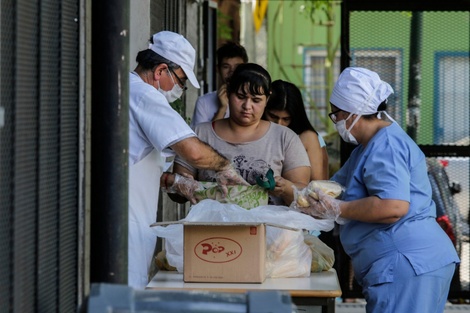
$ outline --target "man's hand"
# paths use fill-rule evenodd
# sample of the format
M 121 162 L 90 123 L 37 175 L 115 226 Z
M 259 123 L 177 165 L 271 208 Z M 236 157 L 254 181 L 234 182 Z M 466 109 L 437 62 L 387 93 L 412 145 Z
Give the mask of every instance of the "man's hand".
M 165 192 L 170 193 L 176 193 L 188 199 L 192 204 L 196 204 L 197 202 L 194 196 L 195 191 L 203 189 L 201 185 L 198 181 L 194 180 L 192 176 L 184 173 L 180 175 L 175 173 L 174 178 L 173 184 L 166 190 L 164 189 Z
M 236 170 L 233 165 L 229 165 L 226 169 L 216 172 L 215 177 L 216 175 L 216 180 L 221 190 L 224 197 L 228 194 L 228 190 L 227 186 L 230 185 L 239 185 L 250 186 L 250 184 L 243 179 Z
M 228 103 L 227 86 L 228 85 L 224 84 L 219 87 L 219 88 L 217 92 L 218 100 L 219 107 L 212 120 L 213 121 L 225 118 L 225 115 L 228 108 Z
M 217 93 L 219 101 L 220 106 L 226 109 L 228 106 L 228 99 L 227 90 L 227 86 L 228 85 L 224 84 L 220 86 Z

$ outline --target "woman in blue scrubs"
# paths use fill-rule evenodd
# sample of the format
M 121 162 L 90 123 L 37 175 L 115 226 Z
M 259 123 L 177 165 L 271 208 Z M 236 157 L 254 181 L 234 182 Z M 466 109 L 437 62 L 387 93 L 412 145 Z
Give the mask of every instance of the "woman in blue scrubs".
M 452 242 L 436 221 L 436 210 L 428 177 L 425 156 L 416 144 L 386 112 L 386 100 L 393 91 L 389 84 L 381 80 L 375 72 L 363 68 L 349 67 L 341 73 L 330 98 L 331 111 L 329 115 L 343 140 L 357 145 L 346 163 L 331 179 L 345 186 L 346 190 L 341 200 L 334 199 L 318 190 L 319 202 L 312 199 L 308 214 L 322 218 L 334 218 L 340 225 L 340 239 L 345 250 L 352 260 L 355 277 L 362 288 L 363 294 L 367 302 L 366 309 L 367 313 L 418 313 L 443 312 L 455 267 L 460 261 Z

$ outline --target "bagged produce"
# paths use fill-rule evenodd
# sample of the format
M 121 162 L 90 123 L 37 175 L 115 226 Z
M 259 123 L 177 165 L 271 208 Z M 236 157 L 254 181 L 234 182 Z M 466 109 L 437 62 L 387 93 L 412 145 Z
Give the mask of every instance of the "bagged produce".
M 201 201 L 207 199 L 216 200 L 222 203 L 231 203 L 236 204 L 246 209 L 250 209 L 256 207 L 268 204 L 268 191 L 264 188 L 258 185 L 248 186 L 239 185 L 233 186 L 228 186 L 228 193 L 226 197 L 224 197 L 216 183 L 208 182 L 200 182 L 204 189 L 196 191 L 194 194 L 196 200 Z
M 304 241 L 308 246 L 311 249 L 312 255 L 311 272 L 317 272 L 326 271 L 332 268 L 334 264 L 335 258 L 333 249 L 332 249 L 324 243 L 317 237 L 313 235 L 309 234 L 304 234 Z

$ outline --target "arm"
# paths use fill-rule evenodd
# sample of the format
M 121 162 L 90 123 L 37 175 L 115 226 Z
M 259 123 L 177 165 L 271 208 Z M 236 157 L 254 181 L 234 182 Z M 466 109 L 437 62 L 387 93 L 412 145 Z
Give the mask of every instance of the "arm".
M 385 199 L 381 199 L 376 196 L 371 196 L 357 200 L 347 201 L 338 200 L 332 197 L 327 195 L 317 188 L 315 191 L 316 197 L 308 196 L 309 207 L 299 208 L 302 212 L 318 218 L 329 219 L 333 219 L 342 225 L 347 220 L 355 220 L 368 223 L 378 223 L 391 224 L 396 222 L 408 213 L 409 207 L 409 203 L 403 200 Z
M 356 220 L 364 222 L 375 223 L 380 223 L 391 224 L 397 221 L 401 218 L 406 215 L 409 209 L 409 202 L 401 200 L 381 199 L 375 196 L 371 196 L 369 197 L 352 201 L 345 201 L 340 204 L 341 217 L 352 220 Z
M 318 135 L 312 131 L 305 131 L 299 136 L 307 152 L 311 167 L 310 170 L 310 180 L 326 180 L 329 178 L 328 171 L 328 156 L 325 148 L 321 147 L 318 139 Z
M 210 146 L 196 137 L 189 137 L 178 142 L 172 145 L 171 147 L 175 152 L 177 154 L 184 159 L 194 167 L 200 169 L 211 169 L 217 171 L 221 171 L 227 169 L 230 165 L 230 161 L 223 156 L 215 150 Z
M 171 147 L 180 157 L 184 159 L 192 166 L 198 169 L 207 169 L 216 171 L 216 180 L 223 194 L 226 195 L 228 191 L 227 186 L 230 185 L 242 185 L 249 186 L 249 184 L 240 176 L 231 163 L 231 162 L 207 144 L 196 137 L 190 137 L 173 144 Z
M 329 169 L 329 158 L 328 153 L 326 147 L 322 147 L 321 150 L 322 150 L 323 166 L 323 171 L 325 179 L 327 180 L 330 178 Z
M 304 188 L 309 182 L 309 178 L 310 174 L 309 168 L 304 166 L 305 167 L 298 167 L 282 174 L 282 177 L 280 176 L 275 177 L 276 185 L 273 191 L 269 193 L 275 196 L 281 197 L 286 205 L 289 206 L 294 200 L 294 190 L 291 185 L 294 185 L 300 188 Z
M 219 87 L 217 94 L 218 104 L 218 109 L 213 118 L 212 117 L 212 121 L 225 118 L 225 114 L 227 110 L 228 106 L 228 97 L 226 89 L 226 84 L 224 84 Z

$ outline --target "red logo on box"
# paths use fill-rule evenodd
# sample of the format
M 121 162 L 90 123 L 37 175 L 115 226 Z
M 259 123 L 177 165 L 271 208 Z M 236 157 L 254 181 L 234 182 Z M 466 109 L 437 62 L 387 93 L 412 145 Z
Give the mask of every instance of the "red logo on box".
M 250 229 L 250 235 L 257 235 L 257 227 L 253 226 L 251 226 Z
M 231 239 L 222 237 L 212 237 L 203 240 L 198 243 L 194 248 L 194 252 L 197 257 L 202 260 L 207 262 L 214 263 L 223 263 L 230 262 L 238 258 L 242 253 L 242 249 L 241 245 L 237 242 Z

